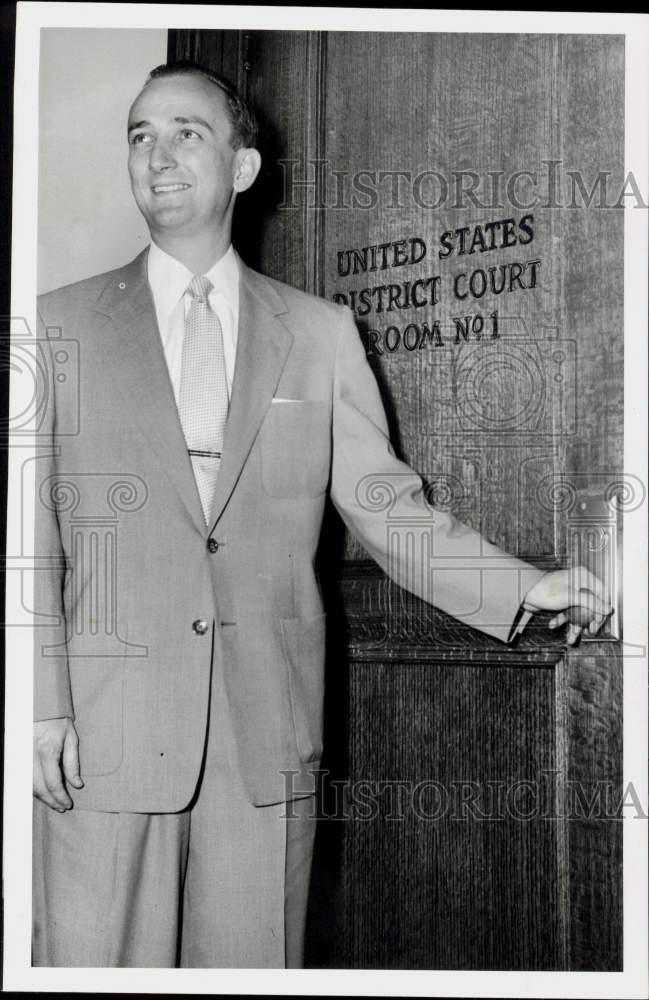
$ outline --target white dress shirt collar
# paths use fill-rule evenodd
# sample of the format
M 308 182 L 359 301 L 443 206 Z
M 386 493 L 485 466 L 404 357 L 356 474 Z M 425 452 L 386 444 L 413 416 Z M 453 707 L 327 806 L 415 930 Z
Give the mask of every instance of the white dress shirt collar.
M 179 303 L 194 275 L 185 265 L 161 249 L 153 241 L 149 247 L 148 262 L 148 277 L 155 303 L 158 316 L 169 316 Z M 237 256 L 231 243 L 228 249 L 206 274 L 213 286 L 214 292 L 222 296 L 234 314 L 238 314 L 238 297 L 239 268 Z

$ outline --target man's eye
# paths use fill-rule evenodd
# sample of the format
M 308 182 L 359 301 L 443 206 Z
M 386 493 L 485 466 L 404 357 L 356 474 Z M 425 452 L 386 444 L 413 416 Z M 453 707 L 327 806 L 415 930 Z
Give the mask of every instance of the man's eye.
M 186 128 L 181 130 L 179 134 L 182 139 L 202 138 L 194 129 Z
M 150 136 L 144 133 L 136 133 L 130 136 L 130 143 L 133 145 L 138 145 L 150 141 Z

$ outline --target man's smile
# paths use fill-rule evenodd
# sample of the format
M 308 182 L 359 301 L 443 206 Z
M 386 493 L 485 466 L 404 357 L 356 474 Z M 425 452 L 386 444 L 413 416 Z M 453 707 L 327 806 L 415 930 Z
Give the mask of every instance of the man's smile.
M 168 183 L 164 184 L 151 185 L 151 189 L 155 195 L 170 193 L 185 190 L 191 187 L 191 185 L 183 183 Z

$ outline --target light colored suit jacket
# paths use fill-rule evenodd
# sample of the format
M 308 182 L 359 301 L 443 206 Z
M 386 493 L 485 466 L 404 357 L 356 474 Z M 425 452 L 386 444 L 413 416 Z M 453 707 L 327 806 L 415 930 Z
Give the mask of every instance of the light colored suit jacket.
M 73 716 L 79 737 L 84 790 L 71 792 L 77 808 L 149 812 L 177 811 L 187 806 L 197 785 L 206 730 L 213 635 L 215 664 L 223 670 L 242 777 L 254 804 L 272 803 L 286 798 L 285 772 L 294 772 L 291 788 L 309 790 L 321 753 L 325 619 L 314 563 L 327 491 L 345 522 L 384 569 L 416 590 L 421 567 L 409 566 L 406 551 L 388 553 L 388 518 L 397 514 L 419 537 L 427 535 L 430 558 L 422 578 L 434 573 L 434 604 L 485 632 L 505 639 L 521 598 L 542 573 L 485 542 L 473 530 L 425 504 L 420 479 L 392 453 L 380 397 L 350 311 L 263 277 L 242 264 L 237 360 L 222 462 L 208 530 L 204 522 L 164 357 L 147 279 L 145 251 L 128 266 L 46 294 L 40 302 L 49 386 L 41 431 L 55 446 L 37 465 L 36 553 L 51 558 L 51 569 L 36 573 L 35 718 Z M 78 380 L 60 376 L 62 341 L 78 346 Z

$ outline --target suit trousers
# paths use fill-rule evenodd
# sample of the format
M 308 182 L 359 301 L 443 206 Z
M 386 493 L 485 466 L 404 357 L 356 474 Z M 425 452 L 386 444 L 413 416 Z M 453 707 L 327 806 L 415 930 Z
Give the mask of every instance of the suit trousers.
M 168 814 L 113 813 L 75 809 L 60 814 L 34 799 L 33 924 L 33 966 L 82 967 L 149 967 L 242 968 L 301 967 L 308 892 L 315 827 L 315 801 L 312 796 L 287 804 L 256 807 L 249 802 L 241 780 L 221 670 L 213 656 L 209 721 L 202 772 L 196 796 L 185 811 Z

